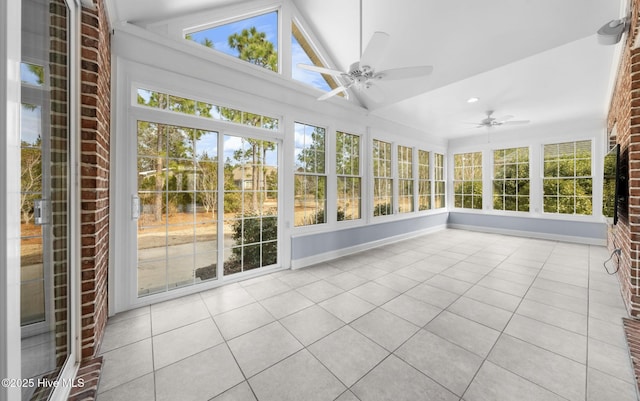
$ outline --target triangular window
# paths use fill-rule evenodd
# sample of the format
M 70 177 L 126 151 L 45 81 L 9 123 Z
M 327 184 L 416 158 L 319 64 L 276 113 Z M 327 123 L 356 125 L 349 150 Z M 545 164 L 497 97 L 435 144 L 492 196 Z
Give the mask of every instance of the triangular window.
M 313 48 L 309 41 L 300 28 L 292 21 L 292 33 L 291 37 L 292 43 L 292 47 L 291 51 L 292 57 L 292 76 L 294 80 L 297 80 L 327 92 L 341 85 L 332 76 L 302 69 L 298 67 L 298 63 L 326 67 L 326 66 Z M 341 97 L 344 94 L 340 93 Z
M 187 33 L 184 38 L 197 42 L 202 45 L 262 67 L 276 72 L 279 70 L 278 65 L 278 11 L 259 15 Z

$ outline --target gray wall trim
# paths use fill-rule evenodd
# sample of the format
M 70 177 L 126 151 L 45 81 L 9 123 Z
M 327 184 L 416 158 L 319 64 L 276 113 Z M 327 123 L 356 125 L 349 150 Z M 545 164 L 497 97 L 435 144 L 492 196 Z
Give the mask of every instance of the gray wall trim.
M 513 235 L 596 245 L 606 245 L 607 235 L 607 225 L 603 222 L 590 222 L 548 219 L 535 217 L 505 216 L 484 214 L 449 212 L 448 227 Z
M 607 237 L 607 224 L 598 222 L 572 221 L 536 217 L 492 215 L 463 212 L 449 212 L 381 223 L 334 231 L 292 237 L 292 255 L 291 268 L 297 268 L 307 266 L 373 248 L 385 244 L 448 228 L 453 228 L 568 242 L 597 245 L 606 245 Z
M 446 228 L 448 213 L 441 213 L 414 218 L 374 224 L 347 229 L 292 237 L 292 268 L 301 267 L 368 249 L 386 243 L 393 242 Z

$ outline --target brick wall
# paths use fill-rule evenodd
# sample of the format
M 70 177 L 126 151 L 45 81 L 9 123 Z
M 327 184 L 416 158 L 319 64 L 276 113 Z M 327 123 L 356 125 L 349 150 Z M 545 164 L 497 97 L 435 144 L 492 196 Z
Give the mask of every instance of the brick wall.
M 609 109 L 608 120 L 608 132 L 612 133 L 615 126 L 616 137 L 612 139 L 621 146 L 621 162 L 627 166 L 629 179 L 628 188 L 628 204 L 619 209 L 618 225 L 609 227 L 609 236 L 608 245 L 610 250 L 621 248 L 621 254 L 617 261 L 619 266 L 619 277 L 621 284 L 624 301 L 630 314 L 635 317 L 640 317 L 640 165 L 640 49 L 632 50 L 632 46 L 638 33 L 638 12 L 640 8 L 640 0 L 632 0 L 632 23 L 631 32 L 625 44 L 620 64 L 613 96 Z
M 107 284 L 109 237 L 109 174 L 110 130 L 110 92 L 111 78 L 109 26 L 103 0 L 94 0 L 94 8 L 83 7 L 81 21 L 81 207 L 81 309 L 82 343 L 81 355 L 83 359 L 92 358 L 97 352 L 102 339 L 107 319 Z

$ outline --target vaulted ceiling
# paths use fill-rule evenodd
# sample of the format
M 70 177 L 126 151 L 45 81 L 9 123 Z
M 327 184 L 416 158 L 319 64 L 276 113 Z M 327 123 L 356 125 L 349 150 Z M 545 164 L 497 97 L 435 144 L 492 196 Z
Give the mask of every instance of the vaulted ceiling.
M 375 31 L 385 31 L 392 37 L 389 55 L 377 65 L 378 70 L 419 65 L 433 65 L 434 71 L 429 77 L 409 81 L 379 82 L 387 97 L 384 104 L 367 103 L 373 114 L 417 128 L 433 136 L 444 138 L 458 138 L 483 133 L 473 123 L 484 119 L 486 110 L 495 110 L 495 116 L 512 115 L 515 119 L 532 121 L 525 127 L 510 128 L 504 125 L 493 129 L 542 129 L 551 125 L 585 121 L 604 123 L 620 46 L 602 46 L 597 43 L 596 32 L 606 22 L 621 17 L 626 11 L 627 0 L 466 0 L 452 1 L 430 0 L 396 0 L 392 1 L 362 0 L 362 11 L 358 0 L 292 0 L 335 64 L 334 68 L 346 71 L 351 63 L 358 60 L 361 51 Z M 107 0 L 112 21 L 149 22 L 241 2 L 235 0 Z M 478 97 L 480 101 L 470 104 L 465 101 L 471 97 Z

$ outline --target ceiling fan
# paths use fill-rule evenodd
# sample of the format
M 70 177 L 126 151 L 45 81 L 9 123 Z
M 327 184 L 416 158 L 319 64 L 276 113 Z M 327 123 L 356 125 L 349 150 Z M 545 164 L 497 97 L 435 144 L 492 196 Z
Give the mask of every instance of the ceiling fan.
M 375 32 L 362 53 L 362 0 L 360 0 L 360 36 L 361 56 L 360 60 L 352 63 L 346 72 L 314 65 L 298 64 L 299 68 L 333 76 L 342 79 L 339 86 L 319 97 L 318 100 L 325 100 L 342 92 L 348 97 L 347 90 L 353 88 L 364 94 L 377 103 L 384 101 L 384 93 L 376 81 L 389 81 L 423 77 L 432 74 L 433 66 L 420 66 L 388 69 L 378 72 L 375 68 L 376 63 L 385 57 L 390 45 L 390 35 L 384 32 Z
M 531 122 L 528 120 L 512 120 L 513 116 L 509 115 L 498 118 L 494 117 L 493 116 L 494 111 L 489 109 L 486 113 L 487 117 L 481 120 L 476 126 L 478 128 L 486 127 L 489 128 L 504 125 L 518 125 L 527 124 Z

